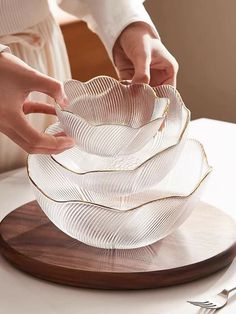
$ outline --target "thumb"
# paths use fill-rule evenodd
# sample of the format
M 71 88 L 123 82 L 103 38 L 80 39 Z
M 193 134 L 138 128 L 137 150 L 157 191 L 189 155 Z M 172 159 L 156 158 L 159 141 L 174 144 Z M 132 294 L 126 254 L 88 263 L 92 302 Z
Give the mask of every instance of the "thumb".
M 57 80 L 53 78 L 36 71 L 34 76 L 32 80 L 31 89 L 32 91 L 36 91 L 44 93 L 55 99 L 55 100 L 60 106 L 64 108 L 68 105 L 68 100 L 64 90 L 63 84 Z
M 150 80 L 150 68 L 151 58 L 149 54 L 145 52 L 144 51 L 142 55 L 140 55 L 133 60 L 132 60 L 134 67 L 135 72 L 132 81 L 132 83 L 144 83 L 149 84 Z

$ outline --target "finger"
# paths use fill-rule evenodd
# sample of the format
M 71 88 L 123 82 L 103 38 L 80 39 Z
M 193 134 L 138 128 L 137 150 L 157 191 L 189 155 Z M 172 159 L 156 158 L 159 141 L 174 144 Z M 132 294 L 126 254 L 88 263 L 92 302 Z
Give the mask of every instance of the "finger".
M 59 132 L 54 134 L 53 135 L 53 136 L 58 137 L 63 136 L 67 136 L 65 132 Z
M 176 89 L 177 78 L 178 68 L 178 64 L 176 60 L 174 60 L 176 59 L 172 60 L 172 62 L 166 70 L 166 78 L 164 82 L 162 83 L 164 84 L 168 84 L 174 86 Z
M 150 69 L 151 57 L 149 53 L 144 51 L 143 53 L 138 56 L 133 60 L 132 61 L 134 65 L 134 68 L 135 72 L 132 81 L 132 83 L 144 83 L 149 84 L 150 80 Z
M 173 58 L 170 58 L 170 62 L 169 64 L 166 68 L 166 78 L 163 83 L 164 84 L 168 84 L 174 86 L 176 88 L 177 81 L 177 77 L 179 66 L 175 58 L 171 57 Z
M 130 69 L 126 69 L 118 70 L 118 76 L 120 81 L 129 81 L 131 82 L 134 75 L 134 69 L 132 68 Z
M 17 130 L 16 128 L 14 129 L 17 134 L 23 139 L 27 142 L 27 147 L 26 151 L 31 152 L 31 151 L 35 151 L 37 149 L 41 150 L 45 150 L 49 149 L 50 150 L 57 151 L 66 149 L 70 148 L 74 146 L 74 141 L 72 138 L 65 136 L 60 136 L 56 137 L 45 133 L 41 133 L 39 132 L 31 126 L 29 122 L 26 118 L 24 114 L 22 113 L 15 116 L 15 120 L 13 124 L 15 126 L 17 126 Z
M 172 67 L 167 67 L 160 69 L 160 67 L 155 65 L 153 67 L 151 64 L 151 77 L 149 85 L 153 87 L 163 85 L 171 85 L 176 88 L 177 76 L 177 71 L 174 71 Z
M 46 75 L 45 75 L 34 69 L 18 58 L 10 54 L 7 53 L 3 56 L 2 69 L 7 69 L 6 73 L 7 77 L 12 83 L 16 85 L 17 88 L 14 88 L 10 95 L 16 91 L 21 92 L 24 96 L 33 91 L 37 91 L 42 92 L 50 96 L 56 100 L 64 108 L 68 103 L 67 97 L 66 97 L 62 83 Z
M 25 101 L 23 105 L 23 110 L 25 114 L 36 113 L 40 113 L 56 115 L 55 107 L 53 105 L 45 103 L 40 102 L 26 101 Z
M 44 93 L 50 96 L 56 100 L 54 101 L 58 102 L 58 104 L 64 108 L 68 105 L 68 100 L 63 87 L 63 84 L 55 79 L 45 75 L 38 72 L 37 71 L 33 77 L 33 78 L 31 86 L 31 91 L 36 91 Z
M 165 73 L 158 71 L 153 71 L 151 75 L 150 86 L 154 87 L 164 85 L 171 85 L 176 88 L 176 77 L 172 76 L 167 76 L 166 73 Z
M 176 77 L 172 77 L 168 79 L 164 81 L 163 80 L 162 86 L 163 84 L 166 85 L 171 85 L 176 88 L 176 81 L 177 83 Z
M 131 80 L 121 80 L 120 83 L 124 85 L 130 85 L 132 83 Z
M 159 85 L 171 85 L 175 87 L 176 87 L 177 77 L 177 72 L 173 71 L 172 68 L 168 68 L 161 72 L 159 72 L 157 70 L 157 80 L 159 77 Z
M 66 150 L 71 148 L 72 147 L 54 148 L 53 149 L 41 147 L 34 146 L 36 147 L 30 147 L 29 143 L 23 138 L 20 136 L 18 134 L 15 130 L 12 129 L 5 132 L 4 133 L 14 142 L 24 150 L 28 153 L 41 154 L 57 154 L 61 153 Z
M 19 146 L 24 150 L 27 151 L 27 142 L 15 131 L 17 130 L 15 130 L 11 128 L 12 129 L 6 129 L 2 132 L 15 143 Z

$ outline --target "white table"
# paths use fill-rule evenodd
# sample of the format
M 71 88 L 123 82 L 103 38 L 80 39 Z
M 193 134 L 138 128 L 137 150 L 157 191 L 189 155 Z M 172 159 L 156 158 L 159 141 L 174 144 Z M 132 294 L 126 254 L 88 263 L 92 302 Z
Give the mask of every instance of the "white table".
M 203 295 L 210 295 L 218 292 L 224 288 L 228 288 L 236 285 L 236 260 L 226 269 L 210 277 L 187 284 L 168 288 L 142 291 L 105 291 L 82 289 L 57 285 L 31 277 L 10 266 L 0 255 L 0 314 L 7 314 L 107 314 L 133 314 L 173 314 L 211 313 L 207 311 L 203 311 L 185 302 L 189 299 L 204 299 Z M 204 144 L 210 163 L 215 168 L 202 200 L 216 206 L 236 218 L 236 185 L 235 181 L 236 175 L 236 125 L 229 123 L 205 119 L 201 119 L 191 122 L 189 135 L 200 140 Z M 25 168 L 0 175 L 0 220 L 13 209 L 25 203 L 34 199 L 33 195 L 28 182 Z M 236 314 L 236 294 L 232 295 L 231 300 L 226 308 L 222 309 L 219 313 Z

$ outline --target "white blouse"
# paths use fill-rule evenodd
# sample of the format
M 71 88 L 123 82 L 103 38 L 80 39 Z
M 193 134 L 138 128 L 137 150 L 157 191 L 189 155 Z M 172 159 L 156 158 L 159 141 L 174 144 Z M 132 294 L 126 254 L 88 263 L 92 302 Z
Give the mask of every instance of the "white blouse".
M 138 21 L 144 22 L 150 25 L 154 33 L 158 38 L 158 34 L 155 27 L 143 5 L 144 0 L 59 0 L 59 6 L 64 10 L 76 16 L 81 20 L 85 21 L 90 29 L 98 35 L 104 44 L 111 59 L 112 57 L 112 49 L 116 40 L 124 28 L 131 23 Z M 21 32 L 27 28 L 35 25 L 46 18 L 50 11 L 47 0 L 0 0 L 0 45 L 1 43 L 1 36 Z M 4 49 L 0 46 L 0 51 Z

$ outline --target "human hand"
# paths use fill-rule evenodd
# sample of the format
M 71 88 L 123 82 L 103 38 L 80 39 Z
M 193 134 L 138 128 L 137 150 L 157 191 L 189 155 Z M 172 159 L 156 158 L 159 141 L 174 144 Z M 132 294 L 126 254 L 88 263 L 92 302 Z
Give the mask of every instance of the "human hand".
M 172 85 L 176 88 L 176 83 L 178 68 L 178 64 L 174 57 L 169 52 L 162 43 L 160 39 L 155 36 L 149 25 L 143 22 L 136 22 L 127 26 L 120 35 L 115 44 L 113 50 L 113 55 L 114 61 L 118 74 L 120 80 L 132 80 L 132 83 L 146 83 L 155 86 L 166 84 Z
M 54 98 L 63 108 L 68 103 L 61 83 L 54 79 L 40 73 L 23 62 L 23 61 L 7 52 L 2 52 L 0 56 L 0 131 L 10 138 L 27 152 L 32 153 L 56 154 L 74 146 L 74 141 L 63 133 L 57 134 L 54 136 L 39 132 L 31 126 L 25 115 L 31 113 L 55 114 L 54 106 L 49 104 L 30 101 L 26 99 L 32 90 L 44 93 Z

